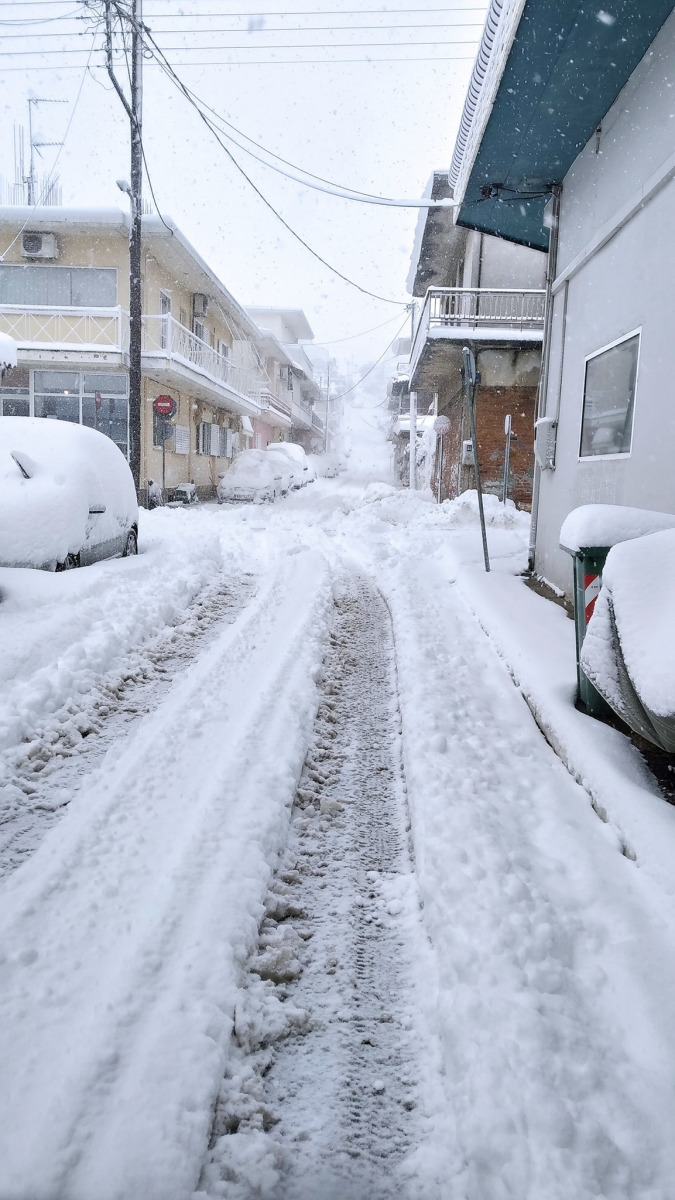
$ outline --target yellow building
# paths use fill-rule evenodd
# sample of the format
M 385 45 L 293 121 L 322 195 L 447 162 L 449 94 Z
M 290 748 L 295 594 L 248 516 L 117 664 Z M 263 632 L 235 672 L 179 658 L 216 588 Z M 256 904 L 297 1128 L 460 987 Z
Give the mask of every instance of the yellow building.
M 254 428 L 266 430 L 265 441 L 283 439 L 292 424 L 278 369 L 268 373 L 269 348 L 256 325 L 169 218 L 143 217 L 143 292 L 141 496 L 150 478 L 164 483 L 168 492 L 180 484 L 192 481 L 203 499 L 213 495 L 218 476 L 239 449 L 252 444 Z M 1 414 L 53 417 L 87 424 L 109 434 L 126 454 L 128 450 L 129 218 L 120 209 L 0 208 L 0 330 L 15 340 L 18 348 L 17 367 L 6 372 L 0 390 Z M 155 414 L 152 401 L 159 395 L 172 397 L 177 407 L 170 432 Z M 172 435 L 162 445 L 163 432 Z

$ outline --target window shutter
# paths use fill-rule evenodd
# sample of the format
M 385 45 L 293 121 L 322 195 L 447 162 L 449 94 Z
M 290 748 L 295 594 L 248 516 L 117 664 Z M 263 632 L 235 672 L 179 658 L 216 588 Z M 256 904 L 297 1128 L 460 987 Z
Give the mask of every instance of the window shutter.
M 220 428 L 217 424 L 211 423 L 210 425 L 209 440 L 209 455 L 218 457 L 220 452 Z
M 190 444 L 190 434 L 189 427 L 180 425 L 176 425 L 174 429 L 174 439 L 175 443 L 174 447 L 175 453 L 185 455 L 189 454 Z

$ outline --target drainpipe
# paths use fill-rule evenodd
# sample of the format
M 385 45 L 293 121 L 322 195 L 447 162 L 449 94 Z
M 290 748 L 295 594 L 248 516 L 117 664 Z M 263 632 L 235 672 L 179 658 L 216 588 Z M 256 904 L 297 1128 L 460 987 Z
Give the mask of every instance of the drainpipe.
M 553 300 L 552 289 L 557 270 L 558 245 L 561 185 L 553 185 L 551 199 L 551 224 L 546 276 L 545 312 L 541 371 L 537 396 L 535 421 L 545 414 L 549 378 Z M 541 474 L 541 467 L 535 454 L 531 523 L 528 553 L 528 571 L 533 574 L 536 545 Z

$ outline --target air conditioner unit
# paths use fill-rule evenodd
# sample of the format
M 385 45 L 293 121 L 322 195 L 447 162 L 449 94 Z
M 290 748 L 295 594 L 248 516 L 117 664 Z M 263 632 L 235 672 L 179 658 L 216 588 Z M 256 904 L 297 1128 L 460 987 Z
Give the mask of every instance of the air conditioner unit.
M 21 253 L 24 257 L 44 259 L 54 259 L 58 257 L 58 245 L 56 235 L 52 233 L 44 233 L 29 231 L 24 231 L 21 237 Z
M 200 293 L 195 293 L 193 296 L 193 315 L 196 317 L 206 317 L 208 310 L 209 300 L 207 295 Z

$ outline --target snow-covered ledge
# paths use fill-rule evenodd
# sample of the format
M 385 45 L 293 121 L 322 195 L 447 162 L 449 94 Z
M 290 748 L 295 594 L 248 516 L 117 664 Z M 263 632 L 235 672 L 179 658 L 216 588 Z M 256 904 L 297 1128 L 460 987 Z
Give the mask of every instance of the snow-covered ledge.
M 16 344 L 12 338 L 5 334 L 0 332 L 0 376 L 5 368 L 16 367 L 17 363 L 17 348 Z

